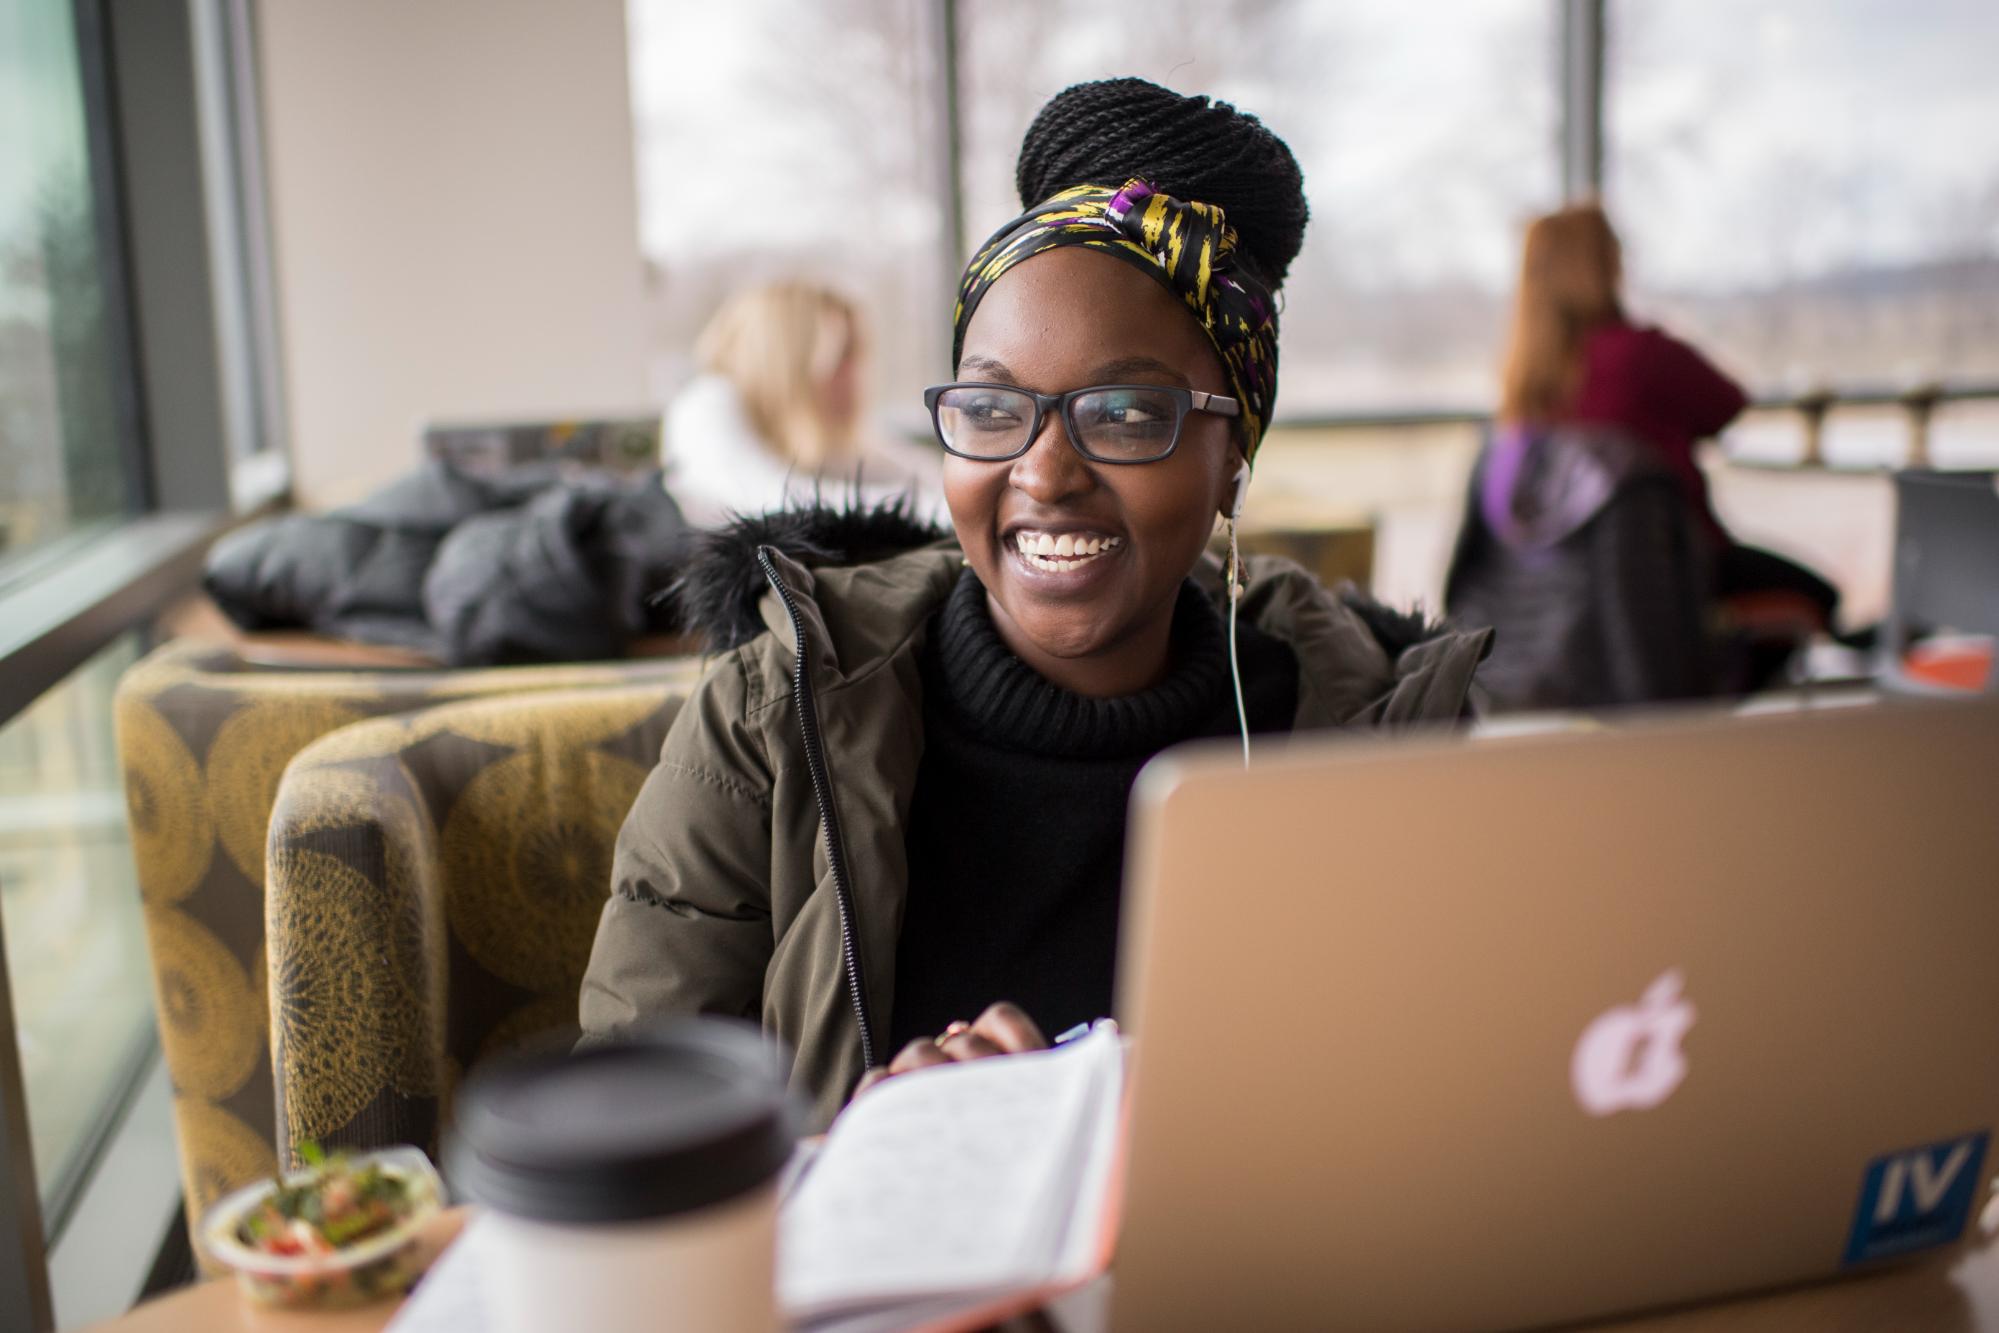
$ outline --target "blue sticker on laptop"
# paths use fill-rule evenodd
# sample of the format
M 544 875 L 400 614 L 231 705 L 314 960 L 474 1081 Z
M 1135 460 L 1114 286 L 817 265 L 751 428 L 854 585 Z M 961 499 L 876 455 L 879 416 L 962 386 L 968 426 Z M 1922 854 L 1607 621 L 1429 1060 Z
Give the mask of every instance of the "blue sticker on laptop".
M 1864 1175 L 1858 1205 L 1842 1264 L 1851 1265 L 1898 1256 L 1951 1243 L 1962 1236 L 1978 1193 L 1989 1135 L 1982 1132 L 1943 1142 L 1898 1151 L 1870 1161 Z

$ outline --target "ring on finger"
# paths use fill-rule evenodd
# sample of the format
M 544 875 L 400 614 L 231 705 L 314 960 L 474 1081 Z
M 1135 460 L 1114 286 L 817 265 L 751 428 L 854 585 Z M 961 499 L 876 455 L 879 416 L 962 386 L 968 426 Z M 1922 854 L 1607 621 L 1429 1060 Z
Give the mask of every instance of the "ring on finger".
M 940 1047 L 953 1038 L 970 1031 L 972 1027 L 971 1023 L 961 1020 L 955 1020 L 948 1024 L 942 1033 L 933 1038 L 933 1042 Z

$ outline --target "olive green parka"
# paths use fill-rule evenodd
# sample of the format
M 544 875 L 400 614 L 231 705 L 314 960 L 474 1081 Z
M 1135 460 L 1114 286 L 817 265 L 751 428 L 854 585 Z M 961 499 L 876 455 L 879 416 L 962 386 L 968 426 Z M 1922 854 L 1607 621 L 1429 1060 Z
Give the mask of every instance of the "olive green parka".
M 720 649 L 677 718 L 618 838 L 612 881 L 579 1001 L 585 1043 L 630 1034 L 665 1016 L 712 1012 L 758 1020 L 796 1052 L 791 1085 L 809 1103 L 813 1128 L 822 1128 L 844 1103 L 866 1066 L 894 1055 L 880 1048 L 894 1003 L 894 967 L 908 884 L 905 826 L 924 746 L 920 660 L 928 623 L 966 566 L 956 546 L 938 541 L 896 552 L 896 543 L 933 536 L 908 524 L 810 510 L 746 521 L 709 539 L 682 582 L 684 608 Z M 1449 724 L 1467 715 L 1473 675 L 1491 634 L 1437 629 L 1346 592 L 1335 595 L 1290 561 L 1254 558 L 1239 614 L 1290 645 L 1300 665 L 1295 731 Z M 1196 574 L 1221 598 L 1220 566 L 1209 560 Z

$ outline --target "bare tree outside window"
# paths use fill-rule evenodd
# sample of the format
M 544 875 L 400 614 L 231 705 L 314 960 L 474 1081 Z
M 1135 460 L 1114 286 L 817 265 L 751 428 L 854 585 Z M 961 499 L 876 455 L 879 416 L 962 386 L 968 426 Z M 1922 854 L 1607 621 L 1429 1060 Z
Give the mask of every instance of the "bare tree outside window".
M 924 0 L 737 0 L 727 5 L 691 5 L 672 0 L 632 0 L 629 13 L 642 247 L 647 255 L 651 389 L 662 401 L 692 374 L 691 347 L 703 324 L 727 295 L 745 284 L 778 277 L 805 277 L 827 282 L 858 301 L 870 317 L 876 405 L 921 420 L 920 387 L 939 377 L 948 346 L 948 309 L 943 289 L 944 171 L 934 131 L 938 70 L 933 7 Z
M 1999 91 L 1985 67 L 1999 44 L 1999 10 L 1983 0 L 1677 0 L 1611 0 L 1607 14 L 1606 195 L 1625 236 L 1637 312 L 1685 330 L 1759 392 L 1999 378 Z M 1034 110 L 1068 83 L 1128 73 L 1236 102 L 1262 116 L 1300 155 L 1314 218 L 1287 289 L 1283 419 L 1388 408 L 1488 406 L 1522 221 L 1557 202 L 1556 9 L 1548 0 L 1347 0 L 1167 0 L 1135 10 L 1067 0 L 960 0 L 957 51 L 966 245 L 1014 214 L 1013 157 Z M 908 425 L 916 391 L 941 373 L 954 244 L 947 236 L 938 7 L 921 0 L 745 0 L 723 7 L 631 0 L 643 235 L 650 263 L 654 390 L 663 397 L 686 377 L 692 337 L 726 290 L 760 277 L 805 273 L 846 287 L 874 316 L 877 405 Z
M 1380 407 L 1487 406 L 1518 224 L 1552 201 L 1556 183 L 1552 7 L 1543 0 L 1439 0 L 1417 9 L 1391 0 L 1326 5 L 1294 0 L 1170 0 L 1136 9 L 1061 0 L 962 0 L 958 38 L 966 244 L 974 245 L 1018 211 L 1013 164 L 1027 122 L 1049 96 L 1072 82 L 1128 74 L 1233 101 L 1263 117 L 1299 153 L 1314 217 L 1285 297 L 1285 376 L 1279 418 Z M 630 8 L 643 239 L 650 264 L 654 391 L 663 397 L 686 378 L 692 337 L 724 293 L 747 279 L 800 272 L 833 280 L 867 303 L 875 325 L 877 407 L 898 424 L 916 421 L 919 389 L 946 371 L 950 269 L 966 256 L 947 254 L 936 7 L 918 0 L 743 0 L 723 8 L 634 0 Z
M 1502 311 L 1511 286 L 1514 238 L 1524 217 L 1552 202 L 1556 184 L 1552 7 L 1541 0 L 1449 1 L 1416 9 L 1387 0 L 1331 5 L 1284 0 L 1226 4 L 1173 0 L 1134 11 L 1068 0 L 974 0 L 965 5 L 961 42 L 968 229 L 975 241 L 1018 209 L 1012 169 L 1022 134 L 1043 101 L 1072 82 L 1129 73 L 1187 93 L 1206 93 L 1253 111 L 1289 143 L 1302 165 L 1313 220 L 1286 287 L 1279 420 L 1368 409 L 1489 405 Z

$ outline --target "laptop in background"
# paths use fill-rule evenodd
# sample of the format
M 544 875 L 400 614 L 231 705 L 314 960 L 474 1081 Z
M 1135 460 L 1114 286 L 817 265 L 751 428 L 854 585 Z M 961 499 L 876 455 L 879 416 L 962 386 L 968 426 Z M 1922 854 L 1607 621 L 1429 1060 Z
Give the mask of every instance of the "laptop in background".
M 657 412 L 617 418 L 583 418 L 484 422 L 431 422 L 422 429 L 425 457 L 442 460 L 472 475 L 492 476 L 526 465 L 544 466 L 562 476 L 592 475 L 627 478 L 640 478 L 661 467 L 661 417 Z
M 1484 1330 L 1570 1321 L 1858 1271 L 1953 1244 L 1986 1200 L 1999 1114 L 1999 702 L 1898 705 L 1501 740 L 1309 741 L 1263 745 L 1250 772 L 1224 746 L 1170 753 L 1142 774 L 1134 801 L 1118 1016 L 1135 1037 L 1129 1154 L 1112 1327 Z

